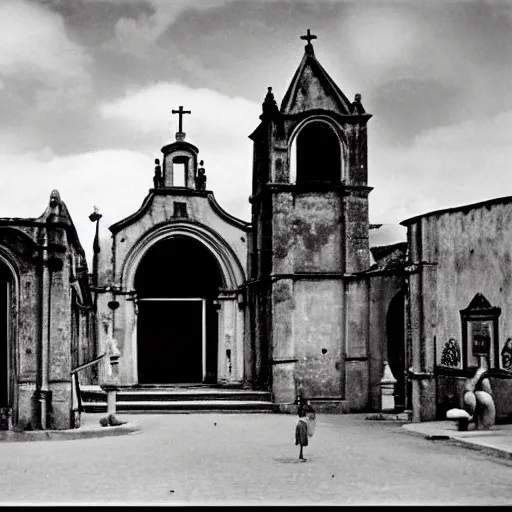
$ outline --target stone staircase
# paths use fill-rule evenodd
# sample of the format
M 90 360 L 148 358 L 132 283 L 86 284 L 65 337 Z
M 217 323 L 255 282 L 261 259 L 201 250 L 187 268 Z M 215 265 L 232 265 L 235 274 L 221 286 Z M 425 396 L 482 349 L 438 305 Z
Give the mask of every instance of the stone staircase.
M 178 386 L 156 386 L 126 387 L 120 388 L 116 396 L 116 412 L 143 413 L 160 413 L 225 412 L 264 413 L 277 412 L 278 406 L 271 401 L 270 392 L 202 385 Z M 107 412 L 107 394 L 98 386 L 87 386 L 83 385 L 79 387 L 84 412 Z

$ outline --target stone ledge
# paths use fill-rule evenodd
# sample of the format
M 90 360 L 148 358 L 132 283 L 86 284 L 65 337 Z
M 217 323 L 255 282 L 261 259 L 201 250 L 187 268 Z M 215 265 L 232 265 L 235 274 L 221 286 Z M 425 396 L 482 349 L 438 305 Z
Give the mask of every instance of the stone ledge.
M 130 434 L 140 431 L 140 427 L 138 423 L 134 422 L 128 422 L 122 425 L 102 427 L 100 425 L 93 427 L 83 427 L 75 429 L 61 430 L 38 430 L 18 432 L 14 431 L 0 431 L 0 442 L 25 442 L 36 441 L 59 440 L 73 440 L 99 437 L 123 435 Z
M 396 421 L 404 421 L 409 422 L 410 418 L 409 414 L 405 412 L 399 413 L 387 413 L 382 412 L 378 413 L 368 414 L 365 419 L 368 420 L 375 420 Z

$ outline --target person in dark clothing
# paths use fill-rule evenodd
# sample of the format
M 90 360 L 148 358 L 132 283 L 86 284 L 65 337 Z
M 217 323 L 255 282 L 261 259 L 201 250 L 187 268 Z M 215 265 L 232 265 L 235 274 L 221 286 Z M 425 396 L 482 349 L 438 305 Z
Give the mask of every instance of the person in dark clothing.
M 308 427 L 307 414 L 305 408 L 300 407 L 298 412 L 299 416 L 296 426 L 295 431 L 295 445 L 300 445 L 299 460 L 306 460 L 303 455 L 303 447 L 308 446 Z

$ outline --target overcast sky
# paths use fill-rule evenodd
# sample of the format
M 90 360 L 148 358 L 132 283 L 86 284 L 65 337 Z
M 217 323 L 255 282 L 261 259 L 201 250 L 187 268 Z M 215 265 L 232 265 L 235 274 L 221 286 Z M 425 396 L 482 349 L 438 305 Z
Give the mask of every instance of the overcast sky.
M 374 115 L 369 124 L 370 222 L 396 224 L 409 217 L 434 210 L 512 194 L 512 0 L 376 1 L 308 0 L 0 0 L 0 217 L 38 217 L 47 205 L 51 190 L 57 188 L 69 209 L 83 245 L 90 256 L 94 227 L 87 217 L 96 205 L 103 215 L 101 231 L 108 234 L 107 227 L 137 210 L 152 185 L 153 159 L 161 156 L 160 148 L 174 140 L 178 119 L 170 113 L 181 104 L 193 114 L 183 118 L 187 139 L 198 147 L 208 175 L 208 185 L 223 208 L 243 220 L 250 220 L 252 148 L 248 135 L 256 128 L 267 86 L 272 86 L 279 105 L 303 54 L 305 44 L 299 38 L 308 28 L 319 37 L 314 43 L 316 57 L 349 99 L 361 92 L 365 109 Z

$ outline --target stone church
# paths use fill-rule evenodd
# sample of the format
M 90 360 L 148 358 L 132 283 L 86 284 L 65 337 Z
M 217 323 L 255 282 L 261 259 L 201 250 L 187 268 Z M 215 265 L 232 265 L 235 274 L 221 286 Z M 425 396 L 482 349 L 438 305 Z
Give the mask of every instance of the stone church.
M 269 87 L 258 125 L 250 136 L 254 146 L 251 224 L 234 217 L 221 208 L 207 184 L 198 148 L 188 141 L 182 127 L 183 106 L 178 110 L 180 127 L 175 140 L 162 148 L 162 157 L 156 161 L 153 185 L 138 211 L 111 226 L 111 247 L 101 247 L 99 286 L 107 292 L 99 295 L 98 308 L 101 335 L 114 337 L 121 353 L 118 375 L 123 386 L 198 384 L 219 384 L 271 390 L 274 402 L 287 411 L 301 393 L 316 403 L 318 411 L 362 411 L 379 406 L 379 386 L 388 344 L 403 347 L 402 332 L 390 321 L 391 341 L 385 328 L 391 303 L 393 319 L 403 323 L 402 273 L 388 262 L 403 259 L 405 244 L 375 252 L 382 266 L 371 255 L 369 244 L 367 161 L 367 125 L 372 115 L 365 112 L 358 94 L 352 103 L 329 76 L 317 59 L 308 33 L 305 52 L 279 108 Z M 391 361 L 400 365 L 400 355 Z
M 463 211 L 436 212 L 402 222 L 408 231 L 408 241 L 382 246 L 370 246 L 371 233 L 380 226 L 369 223 L 368 202 L 372 188 L 368 184 L 367 134 L 372 117 L 363 106 L 360 93 L 350 102 L 316 58 L 309 29 L 303 56 L 279 107 L 269 86 L 258 123 L 250 136 L 254 146 L 250 223 L 225 212 L 208 186 L 207 174 L 197 148 L 183 129 L 183 106 L 175 111 L 180 121 L 175 140 L 163 146 L 155 165 L 153 182 L 138 211 L 110 226 L 110 242 L 100 244 L 98 234 L 99 212 L 89 217 L 96 222 L 93 268 L 89 269 L 69 212 L 57 191 L 52 192 L 47 210 L 38 219 L 0 219 L 0 366 L 0 409 L 3 428 L 69 428 L 73 423 L 79 385 L 101 383 L 104 368 L 90 365 L 113 346 L 119 352 L 118 383 L 124 389 L 188 386 L 266 390 L 281 412 L 293 411 L 298 396 L 307 397 L 319 412 L 357 412 L 381 410 L 380 383 L 387 360 L 396 381 L 394 392 L 397 409 L 412 409 L 414 422 L 434 419 L 459 400 L 461 381 L 474 361 L 467 347 L 471 336 L 456 331 L 476 317 L 489 322 L 482 328 L 492 339 L 492 365 L 499 367 L 504 340 L 498 341 L 502 319 L 510 331 L 507 305 L 511 271 L 502 267 L 500 292 L 493 288 L 494 265 L 490 264 L 484 278 L 474 279 L 478 265 L 485 265 L 489 240 L 481 238 L 486 226 L 498 226 L 507 235 L 512 202 L 497 202 L 493 209 L 469 206 Z M 462 224 L 471 234 L 460 255 L 443 240 L 458 233 Z M 462 359 L 442 358 L 445 342 L 454 338 L 465 346 Z M 460 282 L 446 277 L 455 271 L 464 276 Z M 501 253 L 490 258 L 496 264 Z

